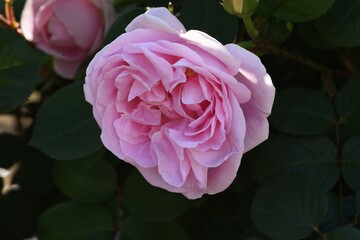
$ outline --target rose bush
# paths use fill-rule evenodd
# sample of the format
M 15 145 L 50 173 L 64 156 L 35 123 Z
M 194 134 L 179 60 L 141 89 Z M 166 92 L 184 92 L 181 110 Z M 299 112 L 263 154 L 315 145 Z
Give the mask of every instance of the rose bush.
M 243 154 L 268 138 L 268 123 L 267 118 L 271 111 L 275 92 L 271 79 L 257 56 L 234 44 L 223 45 L 205 33 L 193 30 L 187 32 L 183 25 L 166 8 L 152 8 L 132 21 L 126 28 L 126 32 L 104 48 L 97 54 L 88 66 L 84 88 L 86 100 L 93 105 L 93 114 L 102 131 L 101 138 L 105 146 L 118 157 L 135 166 L 151 184 L 175 192 L 179 192 L 191 199 L 199 198 L 204 194 L 215 194 L 227 188 L 235 178 Z
M 27 0 L 22 13 L 20 24 L 24 35 L 27 40 L 32 42 L 41 50 L 54 57 L 54 68 L 57 73 L 63 77 L 68 78 L 74 77 L 77 69 L 86 58 L 101 46 L 106 32 L 112 23 L 115 17 L 115 13 L 114 8 L 110 0 Z

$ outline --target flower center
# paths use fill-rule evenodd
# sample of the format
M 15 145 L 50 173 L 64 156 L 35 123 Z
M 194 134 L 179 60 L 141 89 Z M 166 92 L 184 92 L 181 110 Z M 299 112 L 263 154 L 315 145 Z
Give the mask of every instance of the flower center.
M 186 77 L 189 78 L 196 74 L 197 73 L 190 68 L 187 68 L 185 72 Z

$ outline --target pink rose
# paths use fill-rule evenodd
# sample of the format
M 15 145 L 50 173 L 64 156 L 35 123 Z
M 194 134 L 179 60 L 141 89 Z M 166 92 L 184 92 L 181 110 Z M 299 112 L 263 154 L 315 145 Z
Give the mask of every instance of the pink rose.
M 85 59 L 102 45 L 105 34 L 114 20 L 115 16 L 114 8 L 110 0 L 27 0 L 24 7 L 21 18 L 21 28 L 26 39 L 34 43 L 40 49 L 54 57 L 54 68 L 57 73 L 63 77 L 68 78 L 74 77 L 78 68 Z
M 135 166 L 151 184 L 175 192 L 179 192 L 191 199 L 200 198 L 204 193 L 214 194 L 226 189 L 235 178 L 243 154 L 268 138 L 268 116 L 271 112 L 275 91 L 270 78 L 258 57 L 235 44 L 223 45 L 205 33 L 193 30 L 187 32 L 183 26 L 166 8 L 152 8 L 132 21 L 126 28 L 126 32 L 104 48 L 96 55 L 88 67 L 84 88 L 86 100 L 93 105 L 93 114 L 102 131 L 101 138 L 105 146 L 118 157 Z

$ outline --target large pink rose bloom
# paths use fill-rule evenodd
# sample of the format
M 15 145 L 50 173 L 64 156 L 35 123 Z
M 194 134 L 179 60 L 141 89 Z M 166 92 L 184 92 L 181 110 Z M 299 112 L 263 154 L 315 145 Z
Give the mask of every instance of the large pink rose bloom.
M 114 20 L 115 16 L 114 8 L 110 0 L 27 0 L 22 13 L 20 24 L 24 35 L 27 40 L 33 42 L 41 50 L 54 57 L 54 69 L 61 77 L 70 78 L 74 77 L 77 69 L 85 59 L 102 45 L 105 34 Z
M 135 166 L 151 184 L 175 192 L 179 192 L 191 199 L 199 198 L 204 194 L 215 194 L 227 188 L 235 178 L 243 154 L 268 138 L 268 123 L 267 118 L 271 111 L 275 91 L 270 78 L 257 56 L 234 44 L 223 45 L 205 33 L 198 31 L 186 31 L 183 25 L 166 8 L 152 8 L 132 21 L 126 28 L 126 32 L 104 48 L 97 54 L 88 67 L 84 88 L 86 100 L 93 105 L 93 114 L 102 131 L 101 138 L 105 146 L 118 157 Z

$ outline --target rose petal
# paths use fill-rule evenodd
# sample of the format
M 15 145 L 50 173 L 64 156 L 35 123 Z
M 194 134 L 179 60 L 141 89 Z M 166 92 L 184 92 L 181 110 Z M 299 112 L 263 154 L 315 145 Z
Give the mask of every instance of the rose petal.
M 231 123 L 229 123 L 230 127 L 229 133 L 226 135 L 227 141 L 221 146 L 219 150 L 214 150 L 200 151 L 197 149 L 190 149 L 193 157 L 197 161 L 202 165 L 211 168 L 218 167 L 224 163 L 230 156 L 243 150 L 243 147 L 246 129 L 245 126 L 245 120 L 242 109 L 241 109 L 239 104 L 236 100 L 235 96 L 231 94 L 229 97 L 229 101 L 231 106 L 232 112 Z
M 128 162 L 136 163 L 145 168 L 154 167 L 157 165 L 157 162 L 155 161 L 150 153 L 150 140 L 147 132 L 141 132 L 141 128 L 145 128 L 139 124 L 134 122 L 129 118 L 123 117 L 124 118 L 117 119 L 114 123 L 115 128 L 120 140 L 120 146 L 124 155 Z
M 73 36 L 76 43 L 79 47 L 86 48 L 90 48 L 92 44 L 93 40 L 96 37 L 97 31 L 100 27 L 102 20 L 101 22 L 100 12 L 93 4 L 89 4 L 89 1 L 85 0 L 80 0 L 76 1 L 57 1 L 53 3 L 52 8 L 54 12 L 58 19 L 65 25 L 68 32 L 71 36 Z
M 204 97 L 203 92 L 198 80 L 193 78 L 190 78 L 184 85 L 184 89 L 183 87 L 182 92 L 181 101 L 185 104 L 196 104 L 200 103 L 205 100 L 206 100 L 205 95 Z
M 126 27 L 125 31 L 130 32 L 140 28 L 147 29 L 151 29 L 164 31 L 174 33 L 178 33 L 186 31 L 184 27 L 180 22 L 168 9 L 162 7 L 160 8 L 151 8 L 144 14 L 140 15 L 136 18 Z
M 48 44 L 52 44 L 55 48 L 56 46 L 63 47 L 71 47 L 75 45 L 75 43 L 72 37 L 68 33 L 66 27 L 55 17 L 53 17 L 48 21 L 47 26 L 48 33 L 47 34 L 51 35 L 49 39 L 46 39 Z
M 104 19 L 105 25 L 105 27 L 104 31 L 107 32 L 110 28 L 112 24 L 115 20 L 116 13 L 112 2 L 108 0 L 89 0 L 100 10 L 102 10 L 102 14 Z
M 54 59 L 54 61 L 53 62 L 55 71 L 61 76 L 65 78 L 69 78 L 70 79 L 74 77 L 76 73 L 77 70 L 81 64 L 82 61 L 81 60 L 75 61 L 66 61 L 59 59 Z
M 115 108 L 114 104 L 111 104 L 105 111 L 100 125 L 102 129 L 101 134 L 101 139 L 105 147 L 108 149 L 118 157 L 126 161 L 126 160 L 123 153 L 119 147 L 119 139 L 116 133 L 116 130 L 114 124 L 116 120 L 120 117 L 120 115 L 115 109 Z
M 164 132 L 164 129 L 152 135 L 151 140 L 152 146 L 157 157 L 158 163 L 158 167 L 159 173 L 165 181 L 171 185 L 178 187 L 181 187 L 185 182 L 190 169 L 189 163 L 185 160 L 184 156 L 183 149 L 175 144 L 172 144 L 170 140 Z
M 197 186 L 194 184 L 193 188 L 198 188 L 203 189 L 202 192 L 203 194 L 206 193 L 207 185 L 208 172 L 208 168 L 198 163 L 194 158 L 191 153 L 192 152 L 187 149 L 185 151 L 187 159 L 188 159 L 191 166 L 192 173 L 193 173 L 195 178 L 197 182 Z
M 35 28 L 34 21 L 35 23 L 36 13 L 41 6 L 45 4 L 47 0 L 27 0 L 25 3 L 21 16 L 20 25 L 25 38 L 29 41 L 33 41 L 36 39 Z
M 223 62 L 228 69 L 230 74 L 234 74 L 238 71 L 240 64 L 240 60 L 230 53 L 225 46 L 224 46 L 218 41 L 207 34 L 200 31 L 195 30 L 191 30 L 183 34 L 180 34 L 181 38 L 185 39 L 187 42 L 192 44 L 204 50 L 210 54 Z
M 275 89 L 272 82 L 270 76 L 266 72 L 266 70 L 260 59 L 254 54 L 245 49 L 238 46 L 234 44 L 225 45 L 233 55 L 234 54 L 237 58 L 241 59 L 242 65 L 241 63 L 240 72 L 236 76 L 237 80 L 242 83 L 249 88 L 253 97 L 252 97 L 251 101 L 254 101 L 255 105 L 261 111 L 265 113 L 270 114 L 272 107 L 274 99 L 275 93 Z
M 150 106 L 144 102 L 140 102 L 137 107 L 137 108 L 132 111 L 129 115 L 130 118 L 135 122 L 141 123 L 141 124 L 149 126 L 154 125 L 160 125 L 161 121 L 161 113 L 159 110 L 150 108 Z
M 275 90 L 270 77 L 266 72 L 266 70 L 257 56 L 248 51 L 233 44 L 225 46 L 237 57 L 242 60 L 242 62 L 239 73 L 235 76 L 237 80 L 247 86 L 251 92 L 251 99 L 246 103 L 242 105 L 243 110 L 246 117 L 246 125 L 247 133 L 245 141 L 245 152 L 251 149 L 267 139 L 268 135 L 268 122 L 266 119 L 269 115 L 271 111 L 275 95 Z
M 230 186 L 230 185 L 234 180 L 236 177 L 237 172 L 239 168 L 243 152 L 242 148 L 238 153 L 232 155 L 221 165 L 215 168 L 213 168 L 209 169 L 208 174 L 208 180 L 207 193 L 210 194 L 215 194 L 223 191 Z
M 114 102 L 116 97 L 116 89 L 112 80 L 118 75 L 119 71 L 120 70 L 115 68 L 110 71 L 105 73 L 104 77 L 104 81 L 102 81 L 99 85 L 96 98 L 98 103 L 106 107 Z
M 186 188 L 178 187 L 174 186 L 169 184 L 170 183 L 165 182 L 161 175 L 160 175 L 157 167 L 151 168 L 144 168 L 136 164 L 134 164 L 135 166 L 140 172 L 143 176 L 151 185 L 165 189 L 171 192 L 182 193 L 188 190 L 184 189 Z
M 186 190 L 182 192 L 182 194 L 191 200 L 193 199 L 197 199 L 201 197 L 206 193 L 207 193 L 207 187 L 202 186 L 196 178 L 193 173 L 194 172 L 191 172 L 188 177 L 188 180 L 185 186 L 184 187 Z

